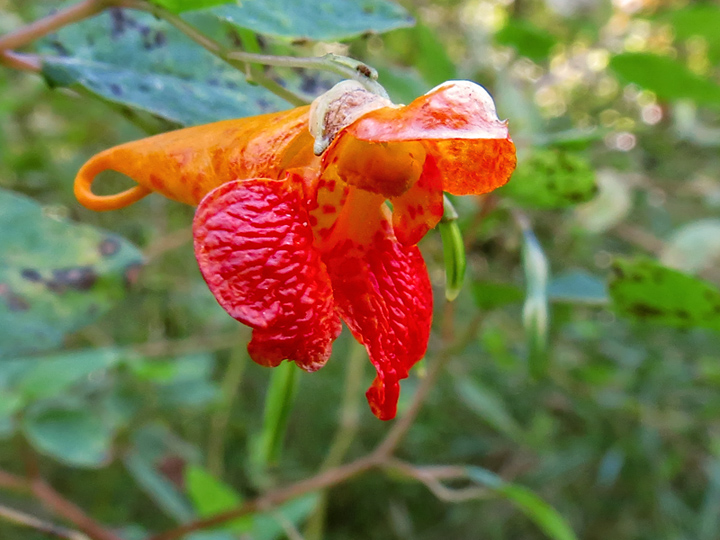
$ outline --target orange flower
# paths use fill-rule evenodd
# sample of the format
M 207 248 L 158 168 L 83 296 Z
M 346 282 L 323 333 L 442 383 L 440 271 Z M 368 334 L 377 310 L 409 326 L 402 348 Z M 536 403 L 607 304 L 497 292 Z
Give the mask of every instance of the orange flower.
M 96 155 L 81 168 L 75 182 L 75 195 L 84 206 L 99 211 L 125 207 L 154 191 L 178 201 L 198 206 L 193 225 L 196 257 L 202 273 L 216 299 L 231 316 L 255 329 L 248 350 L 254 361 L 271 367 L 288 358 L 309 372 L 324 366 L 343 319 L 359 342 L 365 345 L 378 374 L 366 396 L 375 415 L 385 420 L 395 417 L 401 379 L 426 352 L 432 313 L 432 293 L 424 262 L 415 244 L 443 215 L 443 190 L 458 195 L 486 193 L 506 183 L 515 166 L 515 151 L 505 123 L 498 120 L 492 99 L 482 87 L 467 81 L 450 81 L 405 106 L 396 106 L 350 82 L 341 83 L 309 107 L 184 129 L 121 145 Z M 90 190 L 96 174 L 110 168 L 132 177 L 139 185 L 117 195 L 97 196 Z

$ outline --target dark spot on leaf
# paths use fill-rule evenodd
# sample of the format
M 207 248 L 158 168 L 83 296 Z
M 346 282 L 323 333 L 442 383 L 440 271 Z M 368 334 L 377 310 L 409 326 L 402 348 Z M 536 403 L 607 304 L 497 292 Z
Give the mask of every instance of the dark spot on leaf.
M 219 86 L 220 84 L 220 80 L 216 77 L 212 77 L 206 81 L 208 85 L 215 87 Z
M 374 7 L 371 5 L 367 5 L 363 6 L 363 12 L 367 14 L 371 14 L 374 13 Z
M 111 38 L 116 39 L 121 36 L 129 25 L 125 13 L 122 9 L 117 8 L 113 8 L 109 10 L 111 18 Z
M 152 90 L 150 86 L 146 83 L 142 82 L 138 84 L 138 90 L 140 90 L 142 92 L 149 92 Z
M 22 269 L 21 276 L 27 280 L 33 282 L 37 282 L 42 281 L 42 277 L 40 273 L 35 269 L 30 268 Z
M 29 302 L 22 297 L 12 292 L 6 284 L 0 284 L 0 297 L 4 298 L 7 308 L 11 311 L 27 311 L 30 307 Z
M 119 251 L 120 247 L 120 242 L 113 238 L 104 238 L 100 243 L 98 247 L 100 254 L 105 257 L 113 255 Z
M 612 271 L 614 275 L 617 279 L 622 279 L 626 277 L 624 271 L 621 266 L 620 266 L 616 264 L 612 266 Z
M 682 309 L 678 309 L 675 313 L 676 313 L 677 317 L 687 321 L 687 320 L 691 319 L 691 314 L 686 310 Z
M 128 288 L 135 284 L 137 282 L 142 266 L 140 263 L 135 263 L 128 266 L 125 270 L 124 274 L 124 278 L 125 286 Z
M 95 283 L 97 279 L 97 274 L 91 266 L 54 270 L 52 279 L 46 282 L 46 286 L 52 291 L 58 294 L 63 294 L 67 289 L 72 289 L 80 291 L 85 291 L 91 288 Z
M 268 101 L 261 98 L 257 100 L 257 104 L 260 110 L 263 111 L 267 111 L 271 109 L 271 105 Z
M 61 42 L 57 40 L 54 40 L 50 42 L 50 46 L 61 56 L 69 56 L 70 52 Z
M 291 42 L 292 45 L 298 46 L 302 46 L 307 44 L 311 41 L 310 40 L 306 38 L 296 38 L 298 39 L 293 39 Z
M 6 301 L 9 311 L 24 311 L 29 310 L 30 306 L 29 302 L 20 296 L 15 294 L 10 294 L 6 296 Z
M 229 89 L 237 89 L 238 87 L 237 83 L 236 83 L 233 81 L 226 81 L 225 83 L 225 87 Z
M 627 311 L 632 314 L 639 317 L 655 317 L 665 315 L 664 311 L 654 306 L 644 303 L 635 303 L 628 307 Z
M 157 31 L 155 35 L 154 41 L 156 47 L 161 47 L 166 44 L 167 40 L 165 33 L 161 31 Z
M 574 202 L 580 202 L 585 200 L 585 194 L 581 192 L 571 192 L 566 194 L 566 198 L 571 201 Z
M 116 96 L 121 96 L 123 92 L 121 86 L 116 83 L 110 83 L 109 87 L 112 94 Z

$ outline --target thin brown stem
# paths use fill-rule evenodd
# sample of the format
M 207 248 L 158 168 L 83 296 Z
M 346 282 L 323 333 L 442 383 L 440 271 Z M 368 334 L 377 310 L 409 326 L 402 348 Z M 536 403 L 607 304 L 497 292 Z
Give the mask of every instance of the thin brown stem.
M 22 71 L 27 71 L 35 73 L 39 73 L 42 68 L 42 62 L 39 56 L 31 54 L 22 54 L 7 50 L 0 50 L 0 64 L 8 67 Z
M 485 488 L 474 486 L 458 489 L 453 489 L 444 485 L 440 480 L 447 479 L 467 479 L 467 473 L 464 467 L 443 466 L 435 467 L 418 467 L 396 459 L 389 459 L 384 468 L 394 471 L 416 480 L 424 484 L 437 498 L 446 502 L 457 503 L 491 496 L 492 492 Z
M 11 473 L 4 471 L 0 470 L 0 488 L 16 491 L 27 491 L 29 488 L 27 481 L 21 477 Z
M 93 16 L 104 10 L 111 3 L 106 0 L 84 0 L 78 3 L 38 20 L 0 37 L 0 51 L 4 51 L 18 48 L 68 25 Z
M 175 540 L 191 532 L 213 527 L 255 512 L 264 511 L 304 494 L 326 488 L 345 481 L 361 473 L 376 467 L 379 463 L 371 456 L 367 456 L 346 465 L 331 469 L 310 478 L 273 491 L 245 503 L 239 507 L 220 514 L 186 524 L 151 537 L 150 540 Z
M 34 496 L 48 507 L 57 515 L 72 523 L 93 540 L 122 540 L 122 538 L 106 528 L 102 525 L 90 517 L 79 507 L 66 499 L 54 490 L 51 486 L 41 479 L 38 479 L 31 482 L 31 490 Z
M 81 532 L 65 528 L 42 520 L 34 516 L 0 504 L 0 518 L 20 526 L 32 528 L 50 536 L 68 540 L 88 540 L 87 536 Z
M 393 426 L 385 438 L 373 452 L 374 455 L 378 461 L 388 460 L 409 430 L 417 416 L 426 398 L 439 376 L 445 366 L 451 357 L 445 350 L 439 354 L 439 358 L 430 368 L 426 376 L 422 381 L 415 394 L 410 406 L 405 413 Z

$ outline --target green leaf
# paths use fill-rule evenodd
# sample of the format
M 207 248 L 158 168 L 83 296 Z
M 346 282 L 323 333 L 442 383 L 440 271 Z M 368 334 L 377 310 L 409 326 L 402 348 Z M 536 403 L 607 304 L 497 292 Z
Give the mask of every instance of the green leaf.
M 570 526 L 558 512 L 529 489 L 519 485 L 508 483 L 490 471 L 479 467 L 467 467 L 468 476 L 475 482 L 492 490 L 512 502 L 550 538 L 557 540 L 576 540 L 576 536 Z
M 558 302 L 588 304 L 604 304 L 608 302 L 608 296 L 606 284 L 598 278 L 582 270 L 573 270 L 559 275 L 552 279 L 548 285 L 548 296 L 551 301 Z
M 191 521 L 194 517 L 194 513 L 185 499 L 168 479 L 156 471 L 153 463 L 148 456 L 141 453 L 137 448 L 127 454 L 123 461 L 129 473 L 138 484 L 166 514 L 180 522 Z
M 615 171 L 607 169 L 598 171 L 597 178 L 598 194 L 594 199 L 575 208 L 575 215 L 581 226 L 587 230 L 596 233 L 601 233 L 615 226 L 627 217 L 632 209 L 632 185 L 622 175 Z
M 598 190 L 596 183 L 594 170 L 590 163 L 579 154 L 561 150 L 542 149 L 536 151 L 528 158 L 520 161 L 510 181 L 498 193 L 509 197 L 521 205 L 533 208 L 561 208 L 585 202 L 593 198 Z
M 230 486 L 218 480 L 202 467 L 195 465 L 189 465 L 185 470 L 185 484 L 188 495 L 196 511 L 200 517 L 206 517 L 226 511 L 239 506 L 242 502 L 242 497 Z M 224 526 L 240 533 L 249 531 L 253 525 L 252 518 L 247 516 L 230 522 Z
M 4 231 L 0 239 L 0 357 L 52 349 L 59 345 L 65 334 L 73 332 L 93 322 L 123 297 L 142 262 L 142 255 L 134 246 L 118 236 L 87 226 L 73 224 L 65 220 L 52 217 L 30 199 L 0 189 L 0 230 Z
M 314 2 L 303 0 L 244 0 L 237 5 L 220 6 L 211 10 L 213 14 L 238 27 L 252 30 L 258 33 L 279 38 L 321 40 L 327 41 L 347 39 L 370 32 L 382 33 L 392 29 L 413 25 L 415 20 L 398 4 L 384 0 L 318 0 Z
M 668 21 L 672 24 L 674 33 L 678 38 L 685 39 L 695 36 L 701 36 L 711 43 L 720 43 L 720 34 L 717 29 L 720 28 L 720 6 L 705 3 L 703 4 L 691 4 L 677 10 L 661 15 L 659 19 Z
M 286 537 L 287 526 L 283 522 L 290 523 L 297 528 L 300 527 L 301 523 L 308 517 L 318 504 L 319 496 L 317 493 L 310 493 L 289 501 L 278 507 L 274 511 L 254 516 L 253 540 L 278 540 Z
M 112 428 L 101 420 L 96 410 L 91 409 L 85 404 L 58 406 L 39 403 L 27 411 L 23 418 L 22 427 L 25 435 L 30 443 L 40 452 L 72 466 L 95 468 L 104 466 L 110 461 L 112 440 L 114 433 Z
M 660 98 L 668 100 L 689 99 L 704 105 L 720 105 L 720 86 L 711 80 L 700 77 L 679 62 L 668 57 L 645 53 L 624 53 L 611 58 L 610 67 L 624 80 L 655 92 Z
M 496 33 L 495 39 L 498 44 L 509 46 L 514 48 L 520 56 L 525 56 L 536 62 L 540 62 L 547 59 L 553 47 L 557 42 L 555 38 L 549 33 L 535 26 L 531 23 L 525 20 L 519 19 L 510 19 L 504 27 Z
M 720 290 L 696 278 L 665 267 L 654 261 L 642 258 L 632 259 L 618 258 L 613 265 L 613 275 L 610 285 L 610 294 L 615 312 L 623 316 L 676 327 L 699 327 L 720 330 Z
M 164 8 L 174 13 L 179 13 L 187 11 L 203 9 L 225 4 L 235 3 L 235 0 L 150 0 L 151 2 Z
M 22 364 L 27 368 L 13 381 L 13 386 L 23 397 L 26 402 L 43 398 L 56 397 L 73 385 L 87 380 L 91 376 L 96 376 L 117 364 L 120 358 L 119 350 L 107 348 L 103 349 L 76 351 L 43 357 L 36 357 L 29 359 L 11 360 Z
M 674 232 L 666 241 L 660 258 L 663 264 L 679 270 L 694 274 L 706 269 L 711 268 L 720 261 L 720 219 L 703 219 L 686 224 Z
M 501 395 L 475 381 L 467 379 L 457 380 L 455 386 L 459 397 L 466 406 L 496 430 L 515 441 L 519 441 L 522 437 L 522 430 L 508 410 Z
M 107 101 L 147 112 L 179 125 L 194 125 L 230 118 L 243 117 L 286 108 L 288 104 L 262 87 L 249 84 L 243 74 L 194 43 L 168 24 L 150 15 L 128 10 L 112 9 L 90 20 L 64 28 L 46 40 L 45 50 L 56 54 L 45 58 L 42 71 L 49 84 L 56 86 L 79 86 Z
M 507 304 L 521 302 L 524 297 L 523 291 L 517 286 L 510 284 L 480 280 L 476 281 L 472 284 L 472 292 L 476 305 L 483 310 L 492 310 Z

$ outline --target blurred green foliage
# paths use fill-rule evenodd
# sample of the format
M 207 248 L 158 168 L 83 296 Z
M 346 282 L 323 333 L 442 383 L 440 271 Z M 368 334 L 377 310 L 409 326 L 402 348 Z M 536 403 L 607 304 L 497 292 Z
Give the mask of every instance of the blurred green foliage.
M 469 78 L 486 86 L 495 97 L 501 117 L 508 118 L 519 156 L 518 174 L 508 187 L 482 199 L 455 199 L 468 256 L 465 288 L 451 309 L 443 309 L 443 253 L 439 235 L 432 233 L 421 243 L 436 290 L 436 322 L 428 360 L 433 363 L 443 340 L 454 339 L 453 356 L 398 453 L 415 464 L 452 464 L 467 467 L 473 485 L 488 488 L 485 498 L 463 502 L 438 501 L 421 483 L 378 473 L 362 475 L 332 490 L 326 502 L 325 539 L 566 538 L 634 540 L 717 539 L 720 528 L 720 360 L 717 223 L 720 206 L 720 6 L 712 2 L 485 0 L 401 1 L 404 7 L 381 0 L 247 1 L 236 7 L 213 1 L 156 1 L 176 12 L 212 3 L 208 13 L 183 15 L 225 43 L 245 43 L 256 32 L 262 53 L 305 55 L 344 52 L 377 68 L 393 99 L 405 102 L 450 77 Z M 115 214 L 95 214 L 80 207 L 72 197 L 72 178 L 85 159 L 108 146 L 172 126 L 282 108 L 280 100 L 148 15 L 115 11 L 64 29 L 34 47 L 50 56 L 40 76 L 0 68 L 0 440 L 0 468 L 21 474 L 25 442 L 39 453 L 42 472 L 67 497 L 129 540 L 222 510 L 265 489 L 313 475 L 325 458 L 338 426 L 350 340 L 343 334 L 328 365 L 316 374 L 301 373 L 280 462 L 259 472 L 252 457 L 261 433 L 269 372 L 244 358 L 248 335 L 217 306 L 197 271 L 189 239 L 192 209 L 154 196 Z M 312 494 L 220 529 L 187 536 L 192 539 L 279 538 L 317 512 L 319 496 Z M 389 429 L 361 407 L 346 460 L 364 455 Z M 43 3 L 0 0 L 0 36 L 32 20 L 47 8 Z M 332 77 L 302 70 L 267 72 L 307 95 L 316 95 L 333 82 Z M 82 290 L 53 291 L 47 284 L 70 268 L 91 268 L 98 278 Z M 525 332 L 522 305 L 534 297 L 548 310 L 543 337 Z M 44 535 L 0 520 L 0 539 L 41 540 Z M 527 240 L 550 272 L 538 281 L 532 258 L 520 259 Z M 2 501 L 45 515 L 30 499 L 2 492 Z M 417 388 L 421 369 L 404 383 L 400 414 Z M 129 289 L 121 276 L 141 258 L 144 252 L 145 267 Z M 99 247 L 109 238 L 121 249 L 107 258 Z M 29 321 L 43 328 L 43 339 L 19 327 Z M 518 214 L 529 224 L 524 233 L 515 221 Z M 410 28 L 408 12 L 420 23 Z

